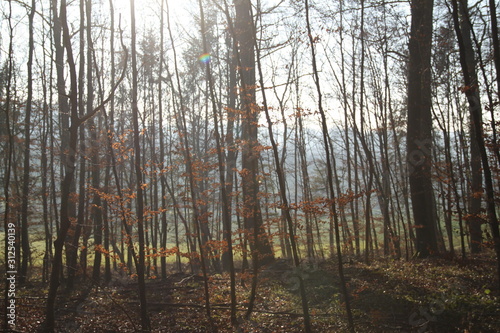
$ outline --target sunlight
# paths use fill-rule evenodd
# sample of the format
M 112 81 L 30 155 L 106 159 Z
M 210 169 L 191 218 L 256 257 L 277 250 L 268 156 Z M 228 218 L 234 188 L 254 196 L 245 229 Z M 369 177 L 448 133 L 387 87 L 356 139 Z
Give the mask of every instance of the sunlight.
M 185 12 L 186 6 L 190 4 L 190 1 L 166 0 L 157 0 L 153 1 L 145 0 L 135 0 L 135 8 L 137 14 L 144 14 L 144 16 L 139 15 L 137 16 L 138 22 L 147 22 L 147 19 L 154 17 L 154 16 L 159 17 L 160 14 L 159 9 L 161 5 L 161 1 L 166 1 L 163 3 L 165 12 L 167 9 L 167 4 L 172 18 L 173 18 L 179 15 L 183 12 Z M 129 11 L 130 5 L 130 0 L 112 0 L 115 7 L 124 13 Z

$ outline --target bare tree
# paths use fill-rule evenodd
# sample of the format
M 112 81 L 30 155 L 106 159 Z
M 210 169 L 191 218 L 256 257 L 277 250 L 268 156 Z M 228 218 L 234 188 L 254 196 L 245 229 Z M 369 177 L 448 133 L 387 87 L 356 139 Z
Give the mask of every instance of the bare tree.
M 209 61 L 205 65 L 206 74 L 210 92 L 210 96 L 212 107 L 214 123 L 214 128 L 218 162 L 218 166 L 222 206 L 222 213 L 223 227 L 225 235 L 224 239 L 227 241 L 227 250 L 229 267 L 230 279 L 231 316 L 230 316 L 232 325 L 236 327 L 236 307 L 235 270 L 233 256 L 232 231 L 231 224 L 231 219 L 226 184 L 224 162 L 221 143 L 221 137 L 219 129 L 219 120 L 218 111 L 215 93 L 214 82 Z M 202 40 L 203 42 L 203 50 L 204 54 L 208 54 L 208 48 L 206 38 L 206 28 L 202 1 L 199 0 L 199 4 Z
M 480 105 L 480 101 L 477 96 L 477 88 L 470 73 L 469 64 L 467 57 L 467 50 L 462 30 L 460 26 L 457 0 L 452 0 L 453 14 L 453 20 L 459 48 L 460 62 L 464 79 L 464 90 L 469 106 L 469 110 L 473 125 L 475 129 L 475 138 L 480 152 L 485 184 L 486 195 L 487 213 L 490 226 L 492 233 L 497 260 L 497 268 L 498 282 L 500 286 L 500 235 L 499 224 L 495 206 L 495 192 L 494 192 L 492 175 L 485 143 L 480 113 L 481 109 Z
M 68 26 L 66 7 L 66 0 L 61 0 L 60 11 L 60 22 L 63 34 L 64 47 L 66 48 L 67 58 L 70 74 L 71 93 L 69 97 L 71 107 L 70 112 L 71 123 L 68 129 L 69 138 L 67 150 L 64 154 L 64 160 L 65 174 L 61 184 L 60 227 L 54 245 L 54 256 L 48 293 L 45 326 L 46 332 L 53 332 L 55 328 L 55 304 L 58 288 L 60 284 L 60 278 L 62 267 L 62 263 L 63 247 L 69 230 L 71 226 L 70 203 L 70 197 L 72 184 L 74 179 L 76 154 L 78 139 L 78 130 L 81 123 L 78 114 L 78 89 L 76 69 L 71 41 L 71 37 Z M 60 89 L 63 89 L 61 84 Z
M 431 96 L 431 53 L 433 6 L 433 0 L 413 0 L 411 7 L 412 19 L 409 45 L 408 80 L 408 112 L 407 135 L 407 157 L 411 200 L 416 231 L 416 249 L 419 256 L 424 257 L 437 253 L 438 249 L 436 232 L 437 226 L 431 175 L 432 137 Z
M 259 108 L 256 104 L 255 95 L 255 53 L 254 40 L 255 36 L 252 32 L 253 20 L 251 13 L 251 0 L 234 0 L 236 15 L 234 29 L 238 45 L 239 73 L 241 82 L 240 97 L 242 108 L 242 168 L 241 172 L 244 209 L 243 213 L 245 228 L 252 232 L 250 243 L 255 266 L 260 266 L 273 261 L 274 257 L 266 232 L 262 225 L 262 215 L 258 196 L 259 188 L 258 175 L 259 147 L 257 135 Z
M 4 200 L 5 204 L 4 219 L 4 229 L 5 233 L 4 242 L 4 258 L 5 272 L 11 272 L 15 270 L 16 266 L 16 260 L 15 255 L 17 248 L 15 232 L 16 228 L 15 220 L 12 217 L 11 207 L 12 199 L 10 190 L 14 143 L 14 138 L 11 127 L 12 117 L 11 92 L 13 77 L 13 36 L 12 7 L 12 1 L 9 0 L 7 17 L 9 33 L 8 56 L 6 66 L 0 70 L 0 95 L 4 95 L 2 86 L 5 82 L 5 96 L 2 96 L 5 101 L 2 106 L 2 110 L 5 114 L 5 130 L 8 140 L 6 147 L 6 152 L 4 180 Z M 4 314 L 4 322 L 3 327 L 6 331 L 10 331 L 15 325 L 11 326 L 12 322 L 7 310 L 11 304 L 11 300 L 16 300 L 9 292 L 10 288 L 6 286 L 4 293 L 4 307 L 6 310 Z M 13 274 L 9 274 L 10 279 Z M 7 280 L 9 284 L 11 280 Z
M 31 254 L 29 238 L 28 208 L 30 185 L 30 157 L 31 135 L 31 120 L 33 93 L 33 65 L 34 43 L 34 32 L 33 23 L 36 10 L 36 1 L 32 0 L 31 7 L 29 14 L 29 42 L 28 61 L 27 65 L 28 69 L 27 84 L 27 98 L 25 110 L 25 118 L 24 122 L 25 132 L 24 160 L 23 175 L 22 203 L 21 212 L 21 239 L 22 257 L 19 275 L 20 275 L 20 283 L 25 282 L 28 278 L 28 264 L 30 260 L 30 252 Z
M 136 39 L 135 0 L 130 0 L 131 24 L 131 54 L 132 76 L 132 116 L 134 144 L 134 162 L 136 186 L 137 197 L 136 208 L 137 224 L 139 248 L 139 260 L 136 268 L 138 277 L 139 296 L 140 300 L 142 329 L 146 331 L 151 331 L 151 326 L 147 306 L 145 279 L 145 249 L 144 226 L 144 212 L 143 175 L 141 163 L 141 152 L 140 139 L 138 103 L 137 95 L 138 91 L 137 57 L 136 46 Z
M 323 106 L 321 86 L 316 60 L 315 41 L 311 28 L 309 12 L 309 1 L 306 0 L 304 5 L 306 14 L 306 21 L 308 37 L 310 44 L 313 73 L 313 77 L 318 97 L 318 110 L 320 114 L 323 140 L 326 157 L 327 176 L 327 180 L 329 192 L 329 203 L 330 213 L 334 219 L 335 235 L 338 266 L 339 275 L 341 283 L 341 288 L 344 298 L 350 333 L 355 331 L 347 286 L 344 274 L 342 253 L 341 248 L 340 229 L 335 195 L 333 174 L 330 153 L 330 141 L 328 135 L 328 131 L 327 122 Z

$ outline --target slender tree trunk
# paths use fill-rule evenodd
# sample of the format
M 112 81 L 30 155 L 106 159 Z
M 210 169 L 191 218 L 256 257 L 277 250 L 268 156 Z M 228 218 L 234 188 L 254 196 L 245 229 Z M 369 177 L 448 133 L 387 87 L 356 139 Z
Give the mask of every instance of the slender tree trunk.
M 305 145 L 305 139 L 303 125 L 303 121 L 299 115 L 298 120 L 299 129 L 298 129 L 299 135 L 297 145 L 298 150 L 300 158 L 302 185 L 302 189 L 304 200 L 307 204 L 305 205 L 312 204 L 313 198 L 311 194 L 311 190 L 309 174 L 307 166 L 307 157 Z M 311 220 L 313 214 L 305 207 L 304 212 L 306 221 L 307 245 L 307 250 L 309 259 L 314 257 L 313 245 L 314 241 L 312 235 L 312 229 L 310 225 L 311 224 L 310 220 Z M 287 236 L 288 240 L 290 237 L 294 232 L 292 228 L 292 233 Z M 288 223 L 288 222 L 285 214 L 285 222 Z M 292 251 L 289 252 L 293 255 Z
M 80 120 L 78 117 L 78 88 L 76 70 L 71 43 L 71 38 L 68 26 L 66 12 L 66 0 L 61 0 L 60 20 L 63 32 L 63 39 L 67 54 L 67 58 L 70 74 L 71 93 L 69 97 L 70 101 L 71 111 L 70 109 L 71 124 L 68 129 L 69 137 L 68 147 L 63 156 L 65 173 L 61 183 L 60 225 L 57 237 L 54 243 L 54 259 L 52 267 L 51 276 L 47 301 L 45 328 L 46 332 L 53 332 L 55 328 L 55 304 L 57 293 L 60 283 L 60 276 L 62 272 L 62 265 L 63 249 L 67 234 L 71 226 L 70 204 L 70 200 L 72 184 L 74 179 L 76 154 L 78 141 L 78 131 Z
M 31 254 L 29 238 L 28 211 L 28 207 L 30 184 L 30 156 L 31 134 L 31 120 L 33 89 L 33 75 L 32 70 L 33 64 L 34 42 L 33 20 L 36 10 L 36 1 L 32 0 L 29 16 L 29 44 L 27 70 L 28 74 L 27 79 L 28 84 L 27 91 L 27 98 L 25 110 L 25 119 L 24 123 L 25 135 L 24 158 L 23 177 L 22 202 L 21 213 L 21 239 L 22 257 L 19 274 L 19 281 L 22 285 L 28 278 L 28 266 Z
M 285 179 L 283 168 L 283 164 L 280 160 L 277 144 L 274 138 L 273 127 L 269 112 L 265 90 L 261 89 L 263 101 L 263 106 L 265 113 L 268 126 L 268 135 L 272 145 L 275 168 L 279 186 L 281 202 L 281 209 L 287 223 L 294 263 L 296 268 L 300 269 L 300 259 L 298 254 L 292 218 L 290 212 L 288 201 Z M 299 273 L 298 277 L 300 294 L 302 303 L 302 309 L 304 317 L 304 328 L 305 332 L 312 332 L 312 328 L 309 313 L 309 309 L 304 281 L 303 277 Z M 260 58 L 260 50 L 255 40 L 255 47 L 257 58 L 257 66 L 259 74 L 259 82 L 261 87 L 264 87 L 264 80 Z M 310 235 L 312 239 L 312 228 L 309 229 Z M 256 34 L 255 26 L 252 25 L 253 27 L 254 34 Z M 308 246 L 313 245 L 308 242 Z M 309 253 L 311 258 L 313 254 Z M 312 249 L 308 249 L 311 253 Z
M 236 302 L 235 271 L 233 255 L 232 232 L 230 210 L 230 204 L 228 198 L 226 186 L 224 163 L 221 144 L 221 137 L 219 131 L 219 120 L 213 81 L 212 74 L 209 61 L 205 64 L 206 70 L 206 74 L 210 92 L 210 97 L 212 104 L 213 113 L 215 138 L 216 144 L 218 163 L 219 176 L 222 205 L 222 215 L 224 234 L 225 232 L 224 238 L 227 243 L 227 249 L 230 278 L 230 288 L 231 310 L 230 318 L 233 326 L 237 326 L 236 313 Z M 203 44 L 203 53 L 208 55 L 208 50 L 206 38 L 206 31 L 203 7 L 201 0 L 199 0 L 199 6 L 201 22 L 201 29 Z
M 49 107 L 51 105 L 50 98 L 48 98 L 48 88 L 52 83 L 52 64 L 50 68 L 50 73 L 48 78 L 42 78 L 43 102 L 42 140 L 41 145 L 42 152 L 41 153 L 41 171 L 44 176 L 41 180 L 42 206 L 42 217 L 45 235 L 45 247 L 42 270 L 42 282 L 44 283 L 48 281 L 51 257 L 52 257 L 52 235 L 51 237 L 52 232 L 50 223 L 49 194 L 48 175 L 50 171 L 48 161 L 47 150 L 50 150 L 48 139 L 51 130 L 50 125 L 50 118 L 52 117 L 52 113 Z M 46 73 L 46 66 L 44 62 L 43 68 L 43 72 Z
M 159 125 L 159 140 L 160 158 L 159 165 L 161 169 L 160 171 L 161 191 L 161 208 L 162 210 L 160 214 L 161 224 L 160 248 L 164 250 L 167 248 L 167 218 L 166 209 L 167 205 L 166 196 L 167 196 L 166 189 L 166 178 L 164 174 L 165 162 L 165 150 L 163 122 L 163 85 L 162 87 L 163 80 L 161 79 L 163 74 L 164 50 L 164 6 L 165 2 L 162 0 L 161 3 L 160 26 L 160 52 L 159 71 L 158 75 L 160 79 L 158 81 L 158 103 Z M 160 260 L 162 280 L 167 278 L 167 269 L 166 256 L 162 255 Z
M 6 284 L 11 284 L 12 279 L 15 285 L 16 273 L 16 257 L 16 252 L 18 248 L 16 242 L 16 224 L 11 215 L 11 196 L 10 188 L 13 160 L 14 137 L 12 133 L 11 124 L 11 93 L 13 74 L 13 35 L 12 12 L 12 1 L 8 0 L 8 15 L 7 17 L 9 30 L 8 62 L 5 101 L 2 106 L 5 112 L 6 132 L 8 138 L 7 147 L 7 151 L 5 160 L 4 187 L 4 201 L 5 205 L 4 216 L 4 262 L 6 275 L 8 273 Z M 7 332 L 15 328 L 15 319 L 12 323 L 8 310 L 11 305 L 11 301 L 15 301 L 15 295 L 11 295 L 7 286 L 4 291 L 4 320 L 3 329 Z
M 93 119 L 89 120 L 89 128 L 91 143 L 91 160 L 92 164 L 91 168 L 92 188 L 93 195 L 91 209 L 91 221 L 93 221 L 94 235 L 94 258 L 92 278 L 93 282 L 99 284 L 100 280 L 100 274 L 102 258 L 103 216 L 101 197 L 101 186 L 100 171 L 101 167 L 99 155 L 100 151 L 99 147 L 100 145 L 99 139 L 100 127 L 100 116 L 96 125 Z M 87 38 L 87 110 L 88 114 L 93 111 L 94 91 L 93 76 L 92 72 L 93 66 L 93 52 L 94 48 L 91 31 L 92 24 L 92 5 L 91 0 L 86 0 L 86 14 L 87 24 L 86 28 Z
M 111 238 L 113 238 L 112 242 L 114 243 L 114 235 L 112 232 L 112 226 L 110 222 L 109 206 L 107 201 L 105 201 L 103 206 L 104 214 L 103 212 L 104 224 L 104 245 L 105 249 L 108 253 L 105 258 L 105 282 L 107 283 L 111 281 L 111 269 L 110 246 Z M 115 36 L 114 7 L 113 0 L 109 0 L 110 12 L 110 57 L 111 64 L 110 83 L 113 87 L 115 84 L 115 51 L 114 40 Z M 106 160 L 106 166 L 104 186 L 105 190 L 109 192 L 109 187 L 111 175 L 111 157 L 108 153 Z M 113 130 L 114 116 L 114 103 L 115 99 L 113 94 L 110 101 L 110 126 Z M 106 133 L 106 139 L 113 133 L 108 133 L 106 117 L 104 118 Z M 105 112 L 103 112 L 104 116 Z
M 144 226 L 144 211 L 143 176 L 141 164 L 141 150 L 139 132 L 139 114 L 137 97 L 138 91 L 137 56 L 136 48 L 135 5 L 135 0 L 130 0 L 131 22 L 131 48 L 132 70 L 132 116 L 134 144 L 134 161 L 136 188 L 137 194 L 136 207 L 139 253 L 138 264 L 136 268 L 137 272 L 141 313 L 141 321 L 142 329 L 146 331 L 151 331 L 151 326 L 147 306 L 145 279 L 145 249 Z
M 79 130 L 79 134 L 80 150 L 78 155 L 80 158 L 79 170 L 78 211 L 76 225 L 74 228 L 74 232 L 69 234 L 66 249 L 67 256 L 68 276 L 66 287 L 69 290 L 73 289 L 75 277 L 78 270 L 78 254 L 80 237 L 85 224 L 85 212 L 86 188 L 85 184 L 86 180 L 86 159 L 84 156 L 86 150 L 85 139 L 85 126 L 81 126 Z M 79 116 L 82 117 L 85 113 L 84 96 L 85 54 L 84 50 L 85 46 L 85 9 L 84 0 L 80 0 L 79 5 L 80 20 L 79 41 L 80 54 L 79 61 L 78 90 L 78 102 Z M 86 273 L 82 266 L 83 277 Z
M 489 9 L 491 21 L 491 26 L 493 46 L 493 58 L 495 66 L 496 71 L 497 91 L 498 97 L 500 100 L 500 46 L 498 21 L 496 8 L 497 4 L 494 0 L 489 0 Z
M 180 76 L 177 61 L 177 55 L 175 50 L 170 22 L 170 16 L 168 2 L 166 2 L 167 6 L 167 24 L 171 42 L 174 52 L 174 60 L 175 74 L 179 96 L 179 100 L 178 112 L 181 114 L 176 114 L 178 130 L 179 130 L 181 138 L 181 145 L 184 152 L 185 163 L 192 203 L 193 218 L 196 235 L 199 248 L 199 258 L 201 265 L 204 283 L 205 308 L 207 317 L 211 325 L 213 325 L 211 314 L 210 298 L 206 262 L 205 249 L 202 242 L 200 213 L 198 206 L 198 199 L 195 178 L 191 153 L 189 149 L 187 134 L 187 130 L 185 112 L 186 106 L 184 103 L 180 80 Z M 194 244 L 192 244 L 191 251 L 194 251 Z M 186 224 L 186 230 L 189 230 Z
M 472 112 L 470 112 L 470 155 L 471 177 L 471 194 L 469 204 L 469 216 L 467 223 L 470 235 L 470 245 L 471 253 L 477 253 L 481 251 L 482 237 L 482 233 L 481 226 L 482 222 L 481 213 L 483 185 L 481 166 L 481 157 L 477 140 L 475 140 L 476 135 L 473 123 Z M 463 40 L 464 52 L 471 82 L 475 89 L 474 94 L 479 101 L 479 86 L 476 68 L 476 60 L 472 43 L 471 36 L 472 28 L 470 24 L 468 9 L 468 0 L 461 0 L 459 7 L 459 14 L 462 18 L 460 27 Z M 482 111 L 481 104 L 477 104 L 478 109 L 477 112 L 480 118 L 481 125 L 482 123 Z
M 234 131 L 235 123 L 238 119 L 238 114 L 236 111 L 236 100 L 237 94 L 236 90 L 237 80 L 237 71 L 238 61 L 236 53 L 236 42 L 234 36 L 228 34 L 226 38 L 226 43 L 228 50 L 228 57 L 227 61 L 229 65 L 229 98 L 227 112 L 227 119 L 226 132 L 224 140 L 226 148 L 226 169 L 225 182 L 226 190 L 228 213 L 231 218 L 232 204 L 233 181 L 235 172 L 237 156 L 237 149 L 234 144 Z M 231 264 L 228 251 L 222 254 L 222 265 L 224 271 L 229 271 Z M 224 232 L 223 239 L 227 242 L 229 242 L 228 235 L 232 232 L 225 229 Z

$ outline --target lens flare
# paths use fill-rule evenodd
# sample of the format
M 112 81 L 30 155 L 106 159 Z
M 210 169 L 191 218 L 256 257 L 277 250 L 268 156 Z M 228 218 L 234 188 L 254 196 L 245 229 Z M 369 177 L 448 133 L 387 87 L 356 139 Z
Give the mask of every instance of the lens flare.
M 200 61 L 205 64 L 209 63 L 211 59 L 211 55 L 209 53 L 205 53 L 201 55 L 200 54 L 199 59 Z

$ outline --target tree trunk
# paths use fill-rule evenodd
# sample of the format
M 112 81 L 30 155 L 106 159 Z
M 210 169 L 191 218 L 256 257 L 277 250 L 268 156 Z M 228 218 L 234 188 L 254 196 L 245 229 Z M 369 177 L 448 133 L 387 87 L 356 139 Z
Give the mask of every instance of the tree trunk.
M 408 112 L 407 137 L 407 156 L 410 190 L 416 235 L 416 250 L 419 257 L 425 257 L 437 253 L 438 249 L 437 242 L 437 229 L 432 180 L 432 166 L 431 162 L 432 142 L 431 91 L 431 52 L 433 13 L 433 0 L 413 0 L 411 6 L 412 17 L 410 39 L 409 43 Z
M 493 0 L 489 0 L 489 9 L 491 20 L 492 39 L 493 43 L 493 58 L 495 66 L 496 71 L 497 91 L 498 97 L 500 100 L 500 45 L 499 36 L 498 32 L 499 32 L 498 22 L 496 9 L 497 3 Z
M 16 237 L 16 225 L 15 220 L 11 216 L 11 206 L 10 185 L 13 160 L 14 136 L 11 127 L 11 92 L 13 77 L 13 35 L 12 12 L 12 2 L 9 0 L 8 5 L 9 9 L 7 18 L 9 30 L 8 64 L 7 73 L 7 83 L 6 88 L 5 101 L 2 106 L 5 113 L 5 120 L 6 124 L 5 128 L 8 139 L 7 146 L 7 152 L 5 157 L 4 192 L 4 201 L 5 205 L 4 216 L 4 259 L 5 271 L 7 275 L 7 283 L 11 283 L 12 277 L 15 283 L 16 276 L 15 272 L 16 268 L 16 259 L 15 254 L 17 250 Z M 11 295 L 7 286 L 4 290 L 4 320 L 3 329 L 7 332 L 15 328 L 15 319 L 12 323 L 8 310 L 13 300 L 15 303 L 15 295 Z
M 60 21 L 62 27 L 64 44 L 67 54 L 67 58 L 70 74 L 71 93 L 69 97 L 71 109 L 70 112 L 71 123 L 68 129 L 69 137 L 67 150 L 63 152 L 63 157 L 65 173 L 61 183 L 60 225 L 57 237 L 54 243 L 54 259 L 52 267 L 47 303 L 45 325 L 45 331 L 49 332 L 53 332 L 55 328 L 55 304 L 57 293 L 60 283 L 60 277 L 63 265 L 62 262 L 64 244 L 69 230 L 71 226 L 70 200 L 72 184 L 74 179 L 76 154 L 78 141 L 78 131 L 80 123 L 78 116 L 78 88 L 76 70 L 76 66 L 74 60 L 70 34 L 67 21 L 66 10 L 66 0 L 61 0 Z
M 283 164 L 280 160 L 277 143 L 274 138 L 273 128 L 266 97 L 265 90 L 261 89 L 263 101 L 263 107 L 265 112 L 268 128 L 268 133 L 272 147 L 276 173 L 278 180 L 281 203 L 281 209 L 287 223 L 292 251 L 293 260 L 297 271 L 300 267 L 300 259 L 298 253 L 292 218 L 290 212 L 290 207 L 288 203 L 288 199 L 284 172 L 283 168 Z M 311 322 L 309 312 L 309 308 L 304 280 L 302 276 L 298 274 L 299 285 L 304 319 L 304 332 L 312 332 Z M 264 87 L 264 78 L 260 58 L 260 51 L 255 39 L 255 47 L 257 54 L 257 66 L 259 74 L 259 82 L 261 87 Z M 312 258 L 313 256 L 312 244 L 310 244 L 310 239 L 312 239 L 312 227 L 309 227 L 307 231 L 309 257 Z M 254 25 L 252 24 L 253 31 L 256 39 L 256 30 Z M 310 220 L 309 225 L 312 223 Z
M 228 256 L 227 260 L 229 265 L 230 281 L 230 288 L 231 310 L 230 316 L 232 325 L 237 326 L 236 313 L 236 300 L 235 277 L 235 270 L 233 256 L 232 231 L 231 223 L 230 206 L 227 193 L 226 185 L 224 163 L 221 142 L 221 137 L 219 131 L 219 119 L 213 80 L 210 66 L 210 62 L 206 62 L 205 67 L 210 93 L 210 97 L 212 104 L 215 137 L 217 153 L 219 177 L 222 205 L 222 215 L 224 234 L 224 239 L 227 243 L 227 250 L 225 250 Z M 202 2 L 203 1 L 199 0 L 199 6 L 201 22 L 201 29 L 203 44 L 203 53 L 208 55 L 208 50 L 206 38 L 206 32 L 204 14 Z
M 329 200 L 330 215 L 333 215 L 334 221 L 336 245 L 339 275 L 342 293 L 344 297 L 344 302 L 346 309 L 349 331 L 353 333 L 355 331 L 350 302 L 346 281 L 344 274 L 342 253 L 341 249 L 340 230 L 335 194 L 331 159 L 330 154 L 327 122 L 324 110 L 323 110 L 321 86 L 319 78 L 319 74 L 316 61 L 315 42 L 311 28 L 309 14 L 309 1 L 307 0 L 305 2 L 306 22 L 311 51 L 313 72 L 313 77 L 318 97 L 318 109 L 321 119 L 323 142 L 326 156 L 327 180 L 330 195 Z
M 237 80 L 237 71 L 238 61 L 236 53 L 237 45 L 234 36 L 228 34 L 226 38 L 226 43 L 228 50 L 228 55 L 227 60 L 229 67 L 229 96 L 227 112 L 227 120 L 226 131 L 224 139 L 226 150 L 226 154 L 225 163 L 226 167 L 225 182 L 228 213 L 231 218 L 232 204 L 232 195 L 233 189 L 234 169 L 236 168 L 237 150 L 234 144 L 234 125 L 238 118 L 238 114 L 236 111 L 236 100 L 237 94 L 236 90 Z M 230 271 L 231 261 L 229 257 L 229 252 L 222 253 L 222 266 L 224 271 Z M 232 231 L 228 230 L 225 225 L 223 239 L 227 242 Z
M 499 224 L 495 206 L 495 195 L 493 185 L 493 181 L 483 134 L 483 128 L 479 111 L 481 110 L 480 105 L 480 101 L 477 96 L 476 87 L 470 76 L 469 65 L 467 61 L 466 48 L 460 26 L 457 0 L 452 0 L 454 25 L 459 47 L 460 61 L 465 84 L 463 89 L 469 104 L 469 111 L 471 115 L 473 125 L 475 128 L 475 136 L 480 152 L 483 169 L 485 184 L 486 194 L 487 212 L 490 226 L 492 233 L 497 260 L 497 267 L 498 283 L 500 286 L 500 235 Z
M 164 140 L 163 117 L 163 85 L 162 87 L 163 80 L 161 79 L 163 74 L 164 50 L 164 1 L 161 1 L 160 26 L 160 53 L 159 70 L 158 75 L 160 79 L 158 81 L 158 103 L 159 125 L 159 147 L 160 151 L 159 158 L 161 189 L 161 206 L 162 210 L 167 208 L 166 194 L 166 178 L 163 170 L 165 166 L 165 149 Z M 160 217 L 161 221 L 161 225 L 160 248 L 164 250 L 167 248 L 167 218 L 166 211 L 162 211 Z M 167 269 L 166 256 L 162 254 L 160 261 L 162 279 L 167 279 Z
M 33 90 L 33 76 L 32 71 L 33 63 L 34 41 L 33 21 L 36 9 L 36 1 L 32 0 L 31 9 L 29 15 L 29 45 L 27 69 L 28 74 L 27 79 L 28 84 L 27 91 L 27 98 L 25 110 L 25 117 L 24 126 L 25 134 L 23 180 L 22 196 L 21 219 L 21 239 L 22 257 L 19 274 L 19 283 L 24 283 L 28 278 L 28 265 L 30 260 L 31 250 L 30 251 L 28 216 L 28 207 L 30 184 L 30 155 L 31 133 L 31 118 Z
M 258 196 L 259 191 L 258 170 L 259 155 L 258 130 L 258 122 L 259 108 L 256 104 L 255 89 L 255 63 L 254 34 L 252 33 L 253 19 L 251 15 L 251 0 L 234 0 L 236 16 L 235 23 L 235 37 L 238 43 L 238 54 L 241 85 L 240 94 L 242 110 L 242 133 L 241 138 L 243 143 L 242 152 L 242 169 L 240 173 L 242 180 L 242 187 L 244 207 L 244 226 L 253 235 L 250 239 L 250 245 L 253 259 L 259 267 L 274 261 L 274 256 L 268 236 L 263 227 L 263 223 L 260 204 Z
M 144 226 L 143 177 L 141 162 L 141 152 L 140 139 L 138 103 L 138 81 L 137 64 L 135 14 L 135 0 L 130 0 L 131 22 L 131 48 L 132 70 L 132 115 L 133 131 L 134 161 L 136 188 L 136 209 L 139 253 L 138 263 L 136 267 L 138 279 L 138 283 L 141 313 L 141 323 L 143 331 L 151 331 L 151 326 L 147 306 L 145 279 L 145 249 Z
M 81 234 L 85 224 L 85 212 L 86 188 L 85 184 L 86 170 L 86 160 L 84 156 L 86 148 L 85 141 L 85 126 L 81 126 L 79 130 L 79 135 L 80 149 L 79 154 L 80 160 L 79 173 L 78 211 L 76 225 L 73 233 L 70 233 L 66 249 L 68 273 L 67 285 L 66 286 L 68 290 L 73 289 L 75 277 L 78 270 L 78 250 L 80 249 L 79 242 Z M 84 0 L 80 0 L 79 5 L 80 20 L 79 41 L 80 54 L 79 61 L 78 90 L 78 103 L 79 115 L 81 118 L 85 114 L 84 95 L 85 55 L 84 57 L 85 39 L 85 11 Z M 83 275 L 85 276 L 85 271 L 82 266 Z
M 481 212 L 481 207 L 483 188 L 482 172 L 481 167 L 481 157 L 475 131 L 474 120 L 472 116 L 473 112 L 470 112 L 470 156 L 471 178 L 471 194 L 469 204 L 469 217 L 467 220 L 470 236 L 470 245 L 471 253 L 477 253 L 481 251 L 482 237 L 482 232 L 481 227 L 482 223 Z M 468 9 L 468 0 L 461 0 L 459 7 L 459 14 L 462 18 L 460 26 L 463 41 L 464 53 L 471 83 L 474 87 L 475 98 L 479 101 L 479 86 L 476 68 L 476 62 L 471 37 L 471 32 L 472 28 L 470 24 Z M 482 112 L 481 103 L 476 106 L 478 108 L 477 112 L 479 116 L 482 125 Z
M 94 258 L 92 278 L 93 282 L 99 285 L 100 281 L 100 274 L 102 257 L 103 219 L 102 203 L 101 201 L 100 174 L 101 167 L 99 155 L 100 151 L 99 149 L 100 117 L 95 125 L 93 119 L 89 120 L 89 128 L 91 143 L 91 150 L 90 152 L 92 165 L 91 167 L 92 189 L 93 195 L 91 209 L 91 219 L 94 229 Z M 91 0 L 86 0 L 86 16 L 87 24 L 86 28 L 87 38 L 87 112 L 89 113 L 93 111 L 94 91 L 92 70 L 93 66 L 93 52 L 94 48 L 91 31 L 92 23 L 92 4 Z
M 188 143 L 188 137 L 185 112 L 186 106 L 184 102 L 181 86 L 179 69 L 177 63 L 177 55 L 175 50 L 170 22 L 170 15 L 167 1 L 167 24 L 174 54 L 174 60 L 175 74 L 179 96 L 178 112 L 176 116 L 178 130 L 181 138 L 181 145 L 184 155 L 186 170 L 188 177 L 188 186 L 191 197 L 191 206 L 193 214 L 193 220 L 199 248 L 199 258 L 203 275 L 204 285 L 205 307 L 207 318 L 212 326 L 213 324 L 211 313 L 210 298 L 206 263 L 205 248 L 202 242 L 200 213 L 198 206 L 198 192 L 196 188 L 196 181 L 194 172 L 191 152 Z M 192 242 L 190 251 L 194 252 L 196 243 Z M 186 223 L 186 231 L 189 230 Z

